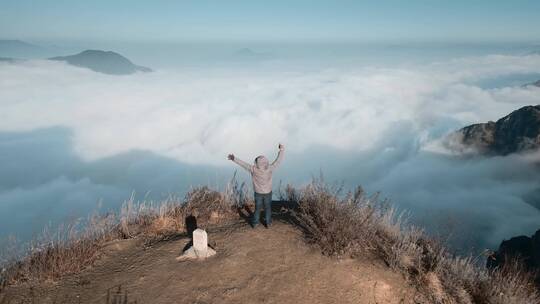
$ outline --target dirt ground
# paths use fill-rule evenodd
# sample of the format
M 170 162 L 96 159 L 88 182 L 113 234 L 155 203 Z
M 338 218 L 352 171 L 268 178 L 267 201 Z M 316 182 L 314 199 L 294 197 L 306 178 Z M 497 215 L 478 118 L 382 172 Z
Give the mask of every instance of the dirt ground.
M 94 266 L 77 275 L 69 276 L 58 282 L 48 282 L 32 288 L 25 286 L 10 287 L 0 298 L 0 303 L 105 303 L 109 304 L 132 303 L 144 304 L 151 303 L 290 303 L 298 304 L 335 303 L 414 303 L 415 293 L 402 277 L 379 263 L 368 259 L 363 260 L 341 259 L 321 255 L 317 248 L 306 244 L 299 230 L 288 224 L 276 221 L 271 229 L 260 227 L 253 229 L 244 223 L 238 223 L 224 228 L 208 231 L 209 244 L 217 251 L 217 255 L 204 261 L 187 261 L 179 262 L 175 259 L 190 240 L 184 237 L 159 242 L 147 247 L 138 239 L 114 241 L 105 247 L 103 255 Z

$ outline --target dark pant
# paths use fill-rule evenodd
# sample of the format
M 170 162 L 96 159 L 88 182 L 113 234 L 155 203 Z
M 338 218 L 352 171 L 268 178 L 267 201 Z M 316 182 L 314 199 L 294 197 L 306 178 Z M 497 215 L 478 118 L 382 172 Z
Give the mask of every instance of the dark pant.
M 255 211 L 253 215 L 253 219 L 252 224 L 255 227 L 259 222 L 260 212 L 263 204 L 264 204 L 265 212 L 265 221 L 267 226 L 271 224 L 271 208 L 272 196 L 272 192 L 264 194 L 256 193 L 256 191 L 254 195 L 255 201 Z

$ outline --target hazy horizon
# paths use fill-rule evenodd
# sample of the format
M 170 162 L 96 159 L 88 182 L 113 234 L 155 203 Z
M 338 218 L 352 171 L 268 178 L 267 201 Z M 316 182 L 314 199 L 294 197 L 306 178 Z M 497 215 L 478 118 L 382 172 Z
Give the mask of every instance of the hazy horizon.
M 451 41 L 538 41 L 540 34 L 540 22 L 537 17 L 540 5 L 537 1 L 525 0 L 511 1 L 432 1 L 416 0 L 405 3 L 395 0 L 378 1 L 377 3 L 352 1 L 289 1 L 279 0 L 269 3 L 265 1 L 157 1 L 153 2 L 124 0 L 111 2 L 103 0 L 82 3 L 62 0 L 43 2 L 1 0 L 0 37 L 16 37 L 20 39 L 90 39 L 136 41 L 164 40 L 173 41 L 189 39 L 202 40 L 215 39 L 232 41 L 237 40 L 314 40 L 411 41 L 428 40 Z

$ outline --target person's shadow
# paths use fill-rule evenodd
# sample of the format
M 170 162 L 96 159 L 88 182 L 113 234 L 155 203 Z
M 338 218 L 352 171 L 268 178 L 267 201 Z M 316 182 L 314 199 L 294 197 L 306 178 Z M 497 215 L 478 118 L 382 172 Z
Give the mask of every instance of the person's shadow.
M 237 206 L 237 211 L 240 217 L 245 220 L 247 224 L 252 225 L 252 220 L 253 212 L 250 207 L 246 204 L 242 205 L 244 206 L 238 207 Z
M 193 232 L 198 228 L 196 216 L 190 215 L 185 218 L 185 225 L 188 237 L 190 238 L 190 241 L 186 244 L 182 250 L 182 252 L 183 252 L 188 249 L 193 245 Z

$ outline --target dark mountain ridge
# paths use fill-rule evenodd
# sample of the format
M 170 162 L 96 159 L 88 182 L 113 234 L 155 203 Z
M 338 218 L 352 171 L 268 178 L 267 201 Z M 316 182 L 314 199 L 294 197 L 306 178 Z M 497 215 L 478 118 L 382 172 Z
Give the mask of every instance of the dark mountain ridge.
M 538 285 L 540 286 L 540 261 L 540 229 L 531 237 L 522 235 L 504 241 L 500 244 L 499 249 L 488 258 L 487 264 L 488 268 L 502 267 L 507 264 L 514 262 L 516 260 L 520 261 L 522 265 L 527 271 L 536 272 L 536 280 Z
M 4 57 L 0 57 L 0 62 L 5 62 L 12 63 L 18 61 L 18 60 L 14 58 Z
M 272 54 L 267 53 L 263 53 L 255 51 L 249 48 L 243 48 L 238 50 L 231 55 L 229 59 L 230 60 L 241 62 L 255 62 L 268 60 L 273 58 Z
M 43 58 L 44 56 L 51 55 L 49 50 L 43 47 L 22 41 L 18 40 L 0 40 L 0 57 L 33 59 L 38 58 Z
M 62 56 L 49 58 L 48 60 L 63 61 L 75 66 L 87 68 L 100 73 L 115 75 L 123 75 L 132 74 L 138 72 L 149 72 L 153 71 L 149 68 L 133 64 L 130 60 L 119 54 L 111 51 L 91 50 L 87 50 L 74 55 L 66 56 Z

